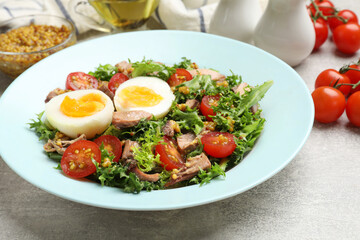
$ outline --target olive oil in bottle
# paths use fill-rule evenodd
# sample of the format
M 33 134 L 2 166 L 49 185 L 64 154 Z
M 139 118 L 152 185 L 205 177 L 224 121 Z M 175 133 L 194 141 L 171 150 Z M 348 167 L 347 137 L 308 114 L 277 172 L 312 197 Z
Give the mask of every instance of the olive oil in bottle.
M 89 0 L 89 2 L 102 17 L 109 23 L 117 28 L 124 29 L 135 29 L 143 25 L 147 21 L 158 5 L 160 0 Z

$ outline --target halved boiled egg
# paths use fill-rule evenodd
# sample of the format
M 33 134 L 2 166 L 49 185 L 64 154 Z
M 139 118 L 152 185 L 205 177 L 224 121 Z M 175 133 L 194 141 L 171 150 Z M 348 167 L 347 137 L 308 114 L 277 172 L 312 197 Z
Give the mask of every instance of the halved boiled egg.
M 97 134 L 103 133 L 111 123 L 114 110 L 114 107 L 111 99 L 104 93 L 95 89 L 91 89 L 87 90 L 80 90 L 68 92 L 55 97 L 48 102 L 45 106 L 45 113 L 47 121 L 55 128 L 61 132 L 72 138 L 75 138 L 82 134 L 85 134 L 87 139 L 91 139 Z
M 137 77 L 126 81 L 119 86 L 115 93 L 114 99 L 114 103 L 117 111 L 122 112 L 127 111 L 142 110 L 152 114 L 157 118 L 162 118 L 168 113 L 175 98 L 168 84 L 164 81 L 158 78 L 154 77 Z

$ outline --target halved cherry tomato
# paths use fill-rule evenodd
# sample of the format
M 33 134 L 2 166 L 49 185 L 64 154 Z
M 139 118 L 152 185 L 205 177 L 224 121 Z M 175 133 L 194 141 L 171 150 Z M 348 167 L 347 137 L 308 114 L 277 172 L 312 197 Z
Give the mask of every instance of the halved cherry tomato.
M 338 17 L 331 17 L 328 19 L 328 23 L 331 31 L 333 32 L 338 26 L 345 24 L 343 21 L 339 20 L 339 18 L 341 18 L 345 20 L 347 20 L 346 24 L 351 23 L 358 23 L 358 19 L 356 14 L 352 11 L 347 9 L 343 10 L 342 10 L 334 15 Z
M 175 73 L 171 75 L 167 82 L 168 83 L 170 87 L 176 86 L 186 81 L 188 81 L 192 80 L 193 77 L 192 76 L 186 69 L 178 68 Z
M 174 140 L 168 137 L 164 136 L 163 138 L 163 142 L 155 146 L 155 153 L 160 155 L 160 161 L 162 162 L 162 166 L 167 170 L 178 169 L 185 166 L 184 161 L 176 147 Z
M 62 157 L 61 162 L 61 167 L 64 173 L 69 176 L 75 178 L 82 178 L 88 176 L 96 172 L 96 167 L 92 161 L 92 158 L 99 163 L 101 163 L 101 152 L 97 144 L 91 141 L 87 140 L 80 140 L 71 144 L 65 151 Z
M 333 32 L 333 39 L 337 49 L 344 53 L 349 54 L 353 54 L 360 49 L 360 25 L 359 25 L 355 23 L 347 23 L 349 24 L 344 24 L 337 27 Z
M 95 143 L 100 147 L 103 142 L 104 146 L 104 150 L 105 149 L 111 154 L 115 156 L 113 160 L 113 162 L 118 162 L 122 154 L 122 144 L 120 140 L 116 137 L 111 135 L 103 135 L 94 140 Z
M 313 22 L 314 26 L 316 35 L 316 39 L 315 44 L 313 51 L 316 51 L 320 46 L 324 44 L 328 37 L 328 28 L 327 24 L 325 20 L 321 18 L 318 18 L 314 24 Z
M 360 66 L 356 64 L 352 64 L 354 65 L 350 65 L 349 68 L 358 69 L 359 71 L 355 70 L 349 70 L 343 74 L 345 75 L 349 78 L 352 84 L 355 84 L 359 82 L 360 80 L 360 70 Z M 353 93 L 359 91 L 360 91 L 360 86 L 358 86 L 354 89 L 351 88 L 351 93 Z
M 90 75 L 83 72 L 72 72 L 74 73 L 70 73 L 67 77 L 66 84 L 66 89 L 71 90 L 90 89 L 96 89 L 98 86 L 99 85 L 98 81 L 95 77 Z
M 210 96 L 212 95 L 207 95 L 203 97 L 201 102 L 200 109 L 201 113 L 205 116 L 208 121 L 212 121 L 212 117 L 209 116 L 215 116 L 216 114 L 212 108 L 212 106 L 217 106 L 218 102 L 220 98 L 220 95 L 216 95 Z
M 228 156 L 232 154 L 236 148 L 236 144 L 234 140 L 234 135 L 231 134 L 226 132 L 211 132 L 202 136 L 201 141 L 204 146 L 204 150 L 207 154 L 216 158 L 223 158 Z
M 356 92 L 349 97 L 346 106 L 346 113 L 348 118 L 351 123 L 358 127 L 360 127 L 360 92 Z
M 117 74 L 113 75 L 109 82 L 108 86 L 109 90 L 115 94 L 115 92 L 120 85 L 129 79 L 129 77 L 122 73 L 115 73 Z
M 313 91 L 312 96 L 314 104 L 315 110 L 315 119 L 320 122 L 324 123 L 328 123 L 336 121 L 343 113 L 345 109 L 346 105 L 346 101 L 345 97 L 342 92 L 332 87 L 327 86 L 323 86 L 318 88 Z
M 344 74 L 340 74 L 337 70 L 333 69 L 326 69 L 319 74 L 315 82 L 315 88 L 318 88 L 322 86 L 330 86 L 334 87 L 335 83 L 340 84 L 346 83 L 347 84 L 351 84 L 351 82 L 349 78 L 345 75 Z M 346 96 L 350 93 L 351 87 L 350 85 L 344 85 L 339 88 L 339 90 Z

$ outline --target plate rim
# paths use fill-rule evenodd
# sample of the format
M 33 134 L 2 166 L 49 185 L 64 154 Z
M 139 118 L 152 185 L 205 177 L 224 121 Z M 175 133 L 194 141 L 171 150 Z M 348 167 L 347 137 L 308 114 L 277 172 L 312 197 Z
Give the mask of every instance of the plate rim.
M 59 197 L 76 202 L 92 206 L 121 210 L 140 211 L 152 211 L 167 210 L 188 208 L 211 203 L 235 196 L 248 190 L 264 182 L 282 170 L 291 162 L 301 149 L 307 140 L 311 132 L 313 123 L 314 110 L 313 106 L 310 106 L 309 118 L 312 118 L 312 121 L 309 121 L 306 127 L 306 132 L 300 143 L 298 145 L 295 151 L 293 151 L 290 157 L 284 161 L 273 171 L 254 182 L 240 189 L 234 189 L 226 194 L 199 202 L 197 201 L 190 203 L 179 205 L 178 203 L 172 206 L 168 206 L 163 208 L 131 207 L 111 207 L 99 204 L 94 204 L 90 202 L 79 201 L 78 199 L 67 196 L 64 196 L 57 192 L 34 183 L 34 181 L 26 176 L 22 175 L 18 168 L 14 167 L 5 157 L 7 155 L 0 146 L 0 155 L 2 156 L 3 160 L 15 173 L 34 186 Z M 290 71 L 298 77 L 302 82 L 303 87 L 308 90 L 306 85 L 299 74 L 294 69 L 278 58 L 252 45 L 224 37 L 210 34 L 195 32 L 176 30 L 153 30 L 149 31 L 143 31 L 126 33 L 122 33 L 100 37 L 81 42 L 75 45 L 65 49 L 46 58 L 27 70 L 11 83 L 10 85 L 4 92 L 0 98 L 0 108 L 1 110 L 2 103 L 12 91 L 19 79 L 19 81 L 30 72 L 31 74 L 32 69 L 43 62 L 50 61 L 46 59 L 56 58 L 61 52 L 70 51 L 75 48 L 79 48 L 79 44 L 89 44 L 98 41 L 103 41 L 102 39 L 114 38 L 114 36 L 128 34 L 126 36 L 146 34 L 150 34 L 150 35 L 159 33 L 168 35 L 175 34 L 186 34 L 204 36 L 204 38 L 216 38 L 221 39 L 218 41 L 226 41 L 235 42 L 244 46 L 256 49 L 256 51 L 261 51 L 261 54 L 269 55 L 274 60 L 286 65 Z M 194 187 L 198 187 L 198 185 L 186 187 L 187 188 Z M 167 192 L 172 190 L 163 190 Z M 112 188 L 111 186 L 106 188 Z

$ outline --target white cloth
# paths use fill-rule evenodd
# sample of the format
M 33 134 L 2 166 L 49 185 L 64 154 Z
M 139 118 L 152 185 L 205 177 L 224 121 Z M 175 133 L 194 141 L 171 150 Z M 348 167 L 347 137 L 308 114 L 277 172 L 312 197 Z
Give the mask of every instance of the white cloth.
M 212 15 L 215 10 L 219 0 L 160 0 L 160 3 L 153 16 L 159 23 L 163 24 L 165 28 L 170 29 L 197 31 L 206 32 L 208 28 Z M 63 16 L 75 23 L 77 32 L 82 33 L 90 29 L 75 17 L 71 15 L 69 9 L 69 0 L 0 0 L 0 21 L 3 21 L 13 17 L 35 14 L 48 14 L 52 15 Z M 256 1 L 260 1 L 263 8 L 268 0 L 253 0 Z

